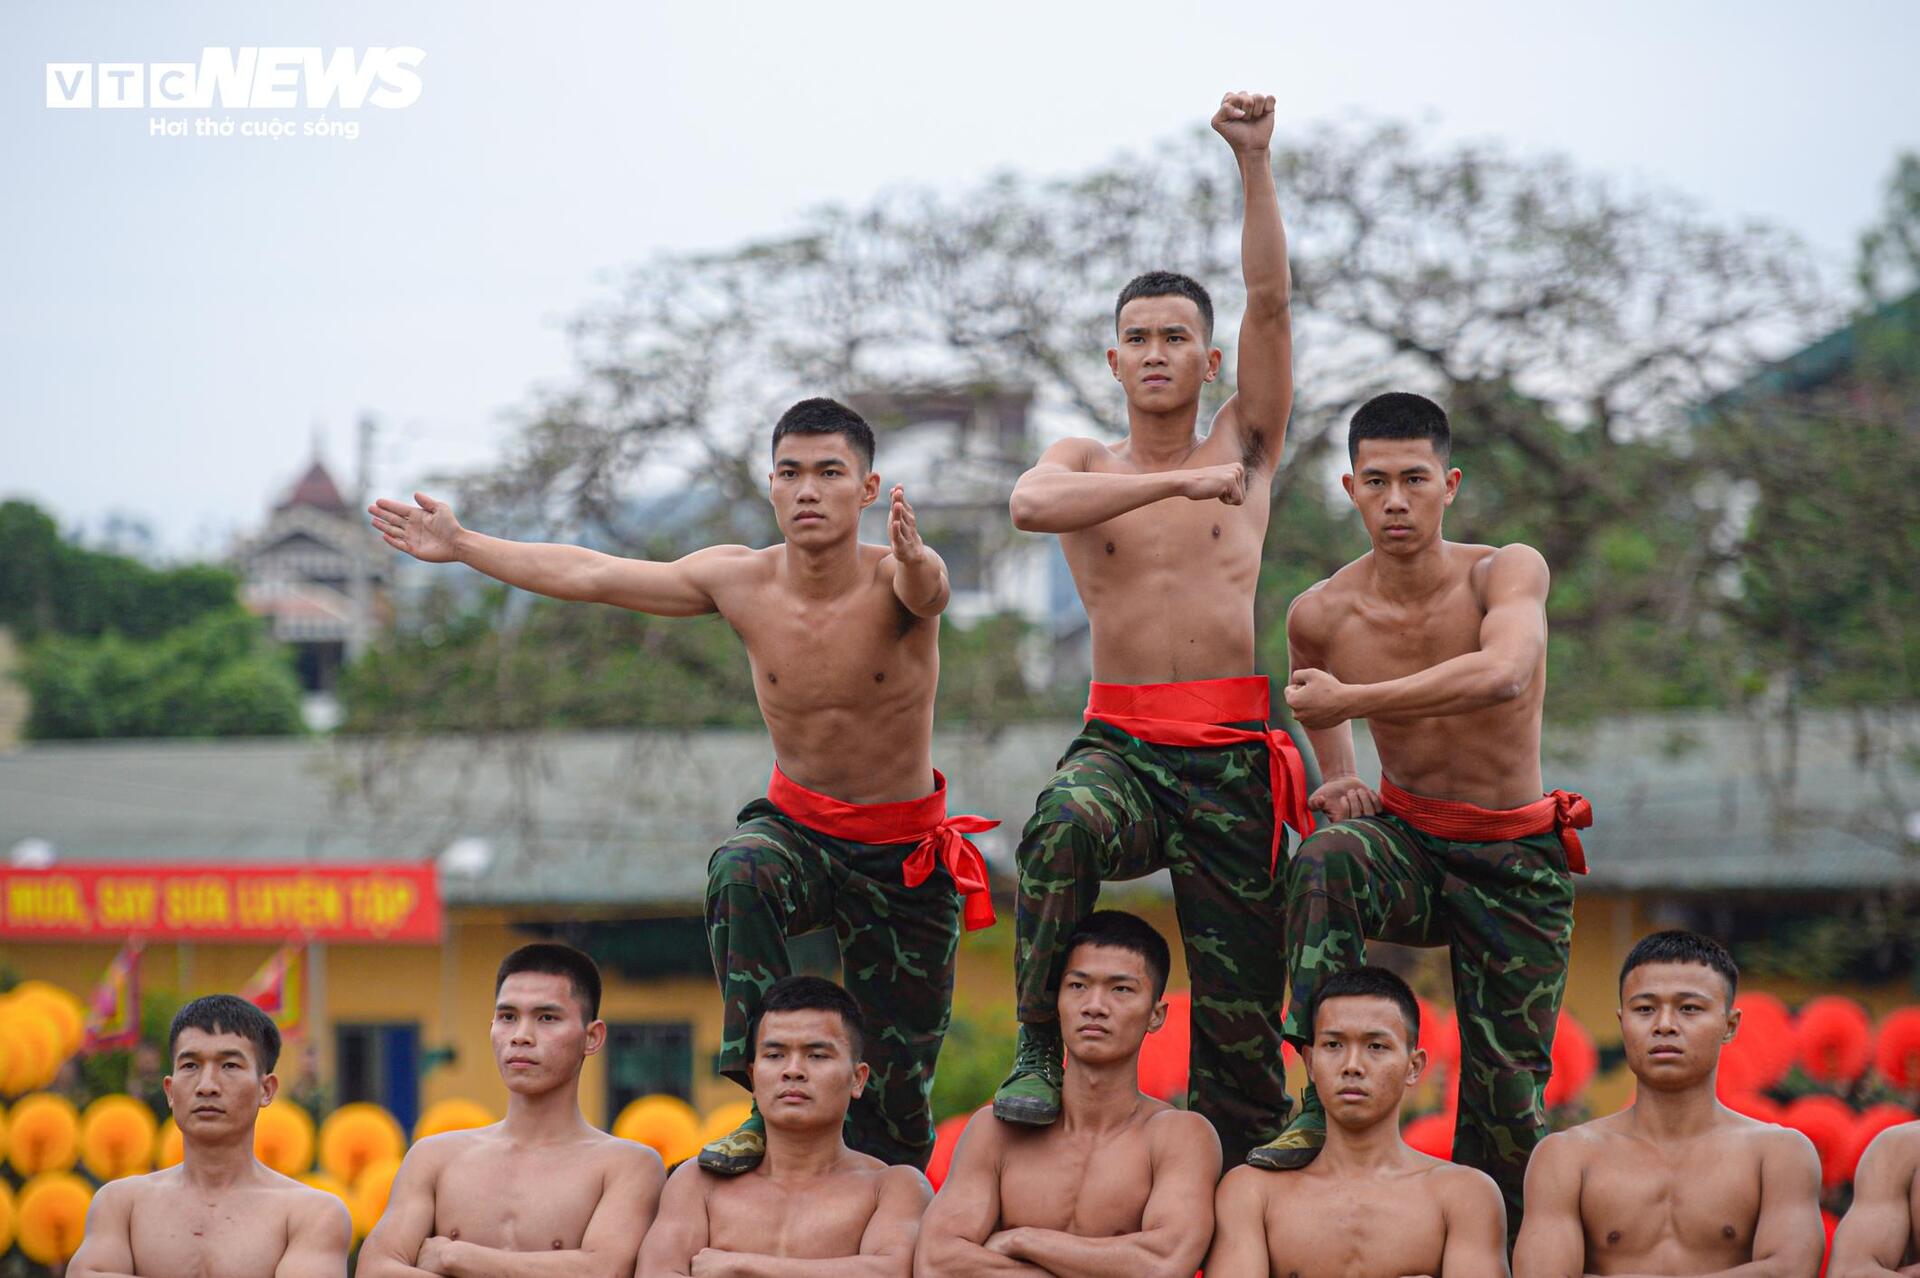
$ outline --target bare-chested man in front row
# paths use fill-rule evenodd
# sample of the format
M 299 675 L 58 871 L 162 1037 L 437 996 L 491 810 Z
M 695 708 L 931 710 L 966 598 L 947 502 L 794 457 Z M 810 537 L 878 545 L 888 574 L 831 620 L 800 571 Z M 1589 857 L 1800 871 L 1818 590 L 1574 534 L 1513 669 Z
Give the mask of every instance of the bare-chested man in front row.
M 938 667 L 938 619 L 951 593 L 942 559 L 923 543 L 901 487 L 892 489 L 888 547 L 859 542 L 859 514 L 880 495 L 872 429 L 856 412 L 829 399 L 808 399 L 789 408 L 774 428 L 771 502 L 784 541 L 770 547 L 714 546 L 667 563 L 620 558 L 573 546 L 521 544 L 464 531 L 445 504 L 417 494 L 418 507 L 383 499 L 371 508 L 375 526 L 394 547 L 432 562 L 458 560 L 509 584 L 561 599 L 595 601 L 666 617 L 719 613 L 743 639 L 776 759 L 768 794 L 740 811 L 738 828 L 710 859 L 706 904 L 710 947 L 725 1006 L 720 1071 L 749 1089 L 747 1031 L 766 987 L 791 971 L 787 938 L 830 926 L 839 935 L 848 989 L 869 1021 L 892 1031 L 870 1045 L 872 1079 L 850 1112 L 850 1144 L 885 1161 L 924 1167 L 934 1143 L 929 1088 L 948 1021 L 962 916 L 968 929 L 993 922 L 985 861 L 963 836 L 996 823 L 947 813 L 945 779 L 932 767 L 931 736 Z M 701 1150 L 701 1165 L 725 1175 L 749 1171 L 764 1153 L 764 1128 L 757 1113 L 738 1130 Z
M 1364 963 L 1366 939 L 1449 948 L 1461 1043 L 1454 1160 L 1489 1173 L 1505 1195 L 1510 1235 L 1520 1226 L 1526 1158 L 1546 1132 L 1543 1096 L 1574 924 L 1572 874 L 1585 869 L 1575 828 L 1592 820 L 1585 799 L 1560 791 L 1542 798 L 1540 739 L 1546 672 L 1548 568 L 1533 547 L 1459 544 L 1443 540 L 1441 522 L 1459 487 L 1446 414 L 1419 394 L 1391 393 L 1369 400 L 1352 417 L 1348 438 L 1351 472 L 1343 481 L 1365 524 L 1373 550 L 1296 598 L 1289 611 L 1290 707 L 1306 731 L 1325 780 L 1310 802 L 1335 822 L 1304 842 L 1288 866 L 1286 891 L 1292 991 L 1285 1034 L 1304 1050 L 1315 988 L 1332 972 Z M 1309 1087 L 1302 1113 L 1279 1139 L 1251 1152 L 1248 1162 L 1276 1171 L 1305 1166 L 1324 1140 L 1325 1122 L 1316 1092 Z M 1382 768 L 1377 792 L 1357 776 L 1351 720 L 1367 720 Z
M 276 1097 L 280 1034 L 271 1019 L 252 1003 L 228 994 L 191 1000 L 175 1015 L 168 1034 L 169 1072 L 162 1084 L 182 1139 L 183 1161 L 173 1168 L 105 1183 L 92 1200 L 81 1245 L 65 1271 L 69 1278 L 171 1278 L 191 1274 L 216 1274 L 224 1278 L 340 1278 L 345 1274 L 352 1225 L 339 1199 L 273 1171 L 254 1157 L 254 1128 L 259 1111 Z
M 1920 1121 L 1910 1121 L 1882 1132 L 1867 1146 L 1853 1178 L 1853 1201 L 1836 1231 L 1827 1272 L 1830 1278 L 1920 1278 Z
M 489 1126 L 428 1137 L 411 1147 L 393 1184 L 386 1211 L 361 1248 L 359 1278 L 482 1278 L 628 1278 L 660 1197 L 665 1168 L 649 1147 L 608 1135 L 588 1124 L 578 1107 L 579 1076 L 585 1059 L 603 1046 L 607 1029 L 599 1018 L 600 976 L 590 957 L 562 944 L 532 943 L 507 955 L 497 974 L 490 1044 L 509 1097 L 506 1118 Z
M 1739 972 L 1721 945 L 1691 932 L 1667 931 L 1644 937 L 1630 952 L 1622 968 L 1620 1022 L 1627 1063 L 1637 1082 L 1635 1101 L 1627 1109 L 1547 1138 L 1536 1150 L 1526 1180 L 1527 1216 L 1514 1257 L 1515 1278 L 1578 1278 L 1582 1275 L 1686 1275 L 1695 1278 L 1813 1278 L 1820 1268 L 1825 1240 L 1819 1206 L 1820 1168 L 1812 1143 L 1800 1132 L 1740 1115 L 1718 1102 L 1715 1083 L 1721 1049 L 1736 1033 L 1740 1016 L 1733 1004 Z
M 1426 1056 L 1418 1047 L 1420 1009 L 1404 980 L 1384 968 L 1363 967 L 1337 972 L 1323 983 L 1311 1015 L 1313 1035 L 1305 1060 L 1328 1117 L 1326 1146 L 1307 1170 L 1280 1177 L 1244 1165 L 1228 1171 L 1217 1192 L 1215 1239 L 1204 1268 L 1209 1278 L 1400 1278 L 1428 1274 L 1437 1278 L 1503 1278 L 1507 1271 L 1504 1208 L 1498 1189 L 1486 1174 L 1412 1150 L 1400 1136 L 1401 1101 L 1425 1070 Z
M 985 1108 L 968 1120 L 944 1184 L 924 1219 L 914 1272 L 917 1278 L 983 1278 L 1005 1275 L 1099 1278 L 1192 1275 L 1213 1233 L 1212 1192 L 1220 1170 L 1219 1142 L 1207 1121 L 1138 1091 L 1140 1045 L 1165 1019 L 1164 993 L 1170 956 L 1166 941 L 1148 924 L 1131 914 L 1100 910 L 1087 916 L 1068 940 L 1056 1006 L 1067 1052 L 1063 1112 L 1056 1124 L 1040 1127 L 1005 1123 Z
M 1017 483 L 1011 501 L 1012 520 L 1022 530 L 1057 533 L 1091 623 L 1093 676 L 1083 732 L 1070 743 L 1025 829 L 1019 848 L 1016 975 L 1019 1042 L 1013 1072 L 995 1095 L 994 1113 L 1010 1123 L 1049 1124 L 1060 1113 L 1062 1044 L 1053 1004 L 1064 941 L 1096 904 L 1101 884 L 1170 869 L 1193 995 L 1190 1106 L 1212 1122 L 1232 1162 L 1279 1127 L 1290 1108 L 1280 1063 L 1280 1012 L 1287 981 L 1278 872 L 1285 823 L 1309 831 L 1303 763 L 1285 731 L 1269 730 L 1269 680 L 1255 674 L 1254 605 L 1264 538 L 1292 400 L 1288 263 L 1269 147 L 1274 122 L 1272 97 L 1227 94 L 1211 123 L 1232 148 L 1245 197 L 1242 256 L 1248 303 L 1239 333 L 1236 391 L 1202 437 L 1196 430 L 1202 390 L 1218 375 L 1223 353 L 1212 347 L 1213 307 L 1205 289 L 1187 276 L 1161 271 L 1136 277 L 1119 294 L 1110 367 L 1125 395 L 1129 433 L 1119 444 L 1075 437 L 1055 443 Z
M 689 1161 L 674 1172 L 662 1199 L 660 1216 L 641 1252 L 638 1278 L 909 1278 L 920 1222 L 931 1192 L 924 1175 L 912 1167 L 891 1166 L 845 1146 L 842 1127 L 851 1102 L 865 1086 L 870 1073 L 863 1062 L 866 1031 L 858 1007 L 842 987 L 814 976 L 791 976 L 775 983 L 767 992 L 750 1035 L 753 1094 L 766 1128 L 767 1153 L 755 1171 L 735 1177 L 716 1175 Z

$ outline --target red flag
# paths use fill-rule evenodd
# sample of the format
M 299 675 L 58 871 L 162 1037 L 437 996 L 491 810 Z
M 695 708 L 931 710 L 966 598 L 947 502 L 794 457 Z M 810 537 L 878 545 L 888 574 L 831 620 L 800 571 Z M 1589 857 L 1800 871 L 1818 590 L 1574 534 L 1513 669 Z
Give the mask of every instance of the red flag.
M 130 939 L 111 961 L 91 996 L 83 1050 L 91 1052 L 129 1047 L 139 1040 L 141 1031 L 139 980 L 140 942 Z
M 304 1032 L 308 952 L 304 945 L 284 945 L 262 963 L 240 992 L 240 996 L 254 1003 L 272 1018 L 284 1037 L 295 1037 Z

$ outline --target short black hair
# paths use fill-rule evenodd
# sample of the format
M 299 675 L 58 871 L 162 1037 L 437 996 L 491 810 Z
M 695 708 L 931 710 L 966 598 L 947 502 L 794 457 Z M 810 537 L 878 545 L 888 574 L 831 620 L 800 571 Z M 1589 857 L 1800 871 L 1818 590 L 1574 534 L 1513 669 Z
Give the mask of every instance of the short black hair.
M 1321 982 L 1313 997 L 1309 1028 L 1317 1033 L 1317 1014 L 1329 1000 L 1344 997 L 1374 997 L 1389 1000 L 1398 1006 L 1406 1023 L 1409 1049 L 1418 1047 L 1420 1016 L 1418 1002 L 1412 990 L 1400 976 L 1386 968 L 1374 964 L 1339 970 Z
M 273 1019 L 252 1002 L 231 994 L 215 994 L 192 999 L 177 1012 L 169 1027 L 167 1043 L 168 1068 L 171 1073 L 179 1036 L 188 1029 L 196 1029 L 209 1034 L 229 1033 L 238 1035 L 253 1044 L 259 1074 L 263 1076 L 275 1070 L 281 1049 L 281 1035 Z
M 864 1059 L 865 1021 L 858 1004 L 844 988 L 832 981 L 809 975 L 792 975 L 777 980 L 768 990 L 750 1021 L 747 1042 L 749 1057 L 757 1054 L 758 1033 L 765 1016 L 773 1012 L 824 1011 L 837 1014 L 845 1026 L 853 1059 L 856 1063 Z
M 589 1024 L 598 1019 L 602 990 L 601 976 L 596 964 L 588 955 L 570 946 L 553 942 L 534 942 L 516 949 L 504 958 L 497 971 L 495 989 L 496 999 L 506 979 L 515 974 L 528 973 L 563 976 L 569 980 L 574 998 L 582 1007 L 584 1021 Z
M 867 470 L 872 470 L 875 454 L 875 441 L 872 428 L 862 416 L 851 408 L 831 398 L 814 397 L 799 401 L 785 411 L 776 424 L 772 438 L 773 455 L 777 460 L 779 444 L 789 434 L 812 435 L 844 434 Z
M 1376 396 L 1360 406 L 1349 421 L 1348 442 L 1350 465 L 1356 464 L 1358 443 L 1367 439 L 1400 440 L 1428 440 L 1444 466 L 1450 457 L 1451 439 L 1447 415 L 1438 404 L 1422 395 L 1408 392 L 1388 392 Z
M 1649 934 L 1636 943 L 1627 956 L 1620 971 L 1619 985 L 1622 993 L 1627 975 L 1635 968 L 1651 964 L 1701 964 L 1718 972 L 1726 981 L 1728 1006 L 1732 1005 L 1738 982 L 1738 967 L 1727 949 L 1712 938 L 1687 930 L 1673 929 Z
M 1155 928 L 1140 917 L 1123 911 L 1103 910 L 1088 914 L 1071 933 L 1061 951 L 1062 970 L 1074 950 L 1081 945 L 1097 945 L 1129 951 L 1142 957 L 1146 962 L 1156 1001 L 1164 994 L 1170 974 L 1170 950 L 1167 942 Z
M 1210 343 L 1214 324 L 1214 313 L 1211 299 L 1205 288 L 1189 276 L 1176 272 L 1156 270 L 1138 275 L 1128 282 L 1118 295 L 1114 313 L 1117 331 L 1121 313 L 1127 303 L 1138 298 L 1170 295 L 1184 297 L 1194 302 L 1200 312 L 1204 333 L 1204 339 Z

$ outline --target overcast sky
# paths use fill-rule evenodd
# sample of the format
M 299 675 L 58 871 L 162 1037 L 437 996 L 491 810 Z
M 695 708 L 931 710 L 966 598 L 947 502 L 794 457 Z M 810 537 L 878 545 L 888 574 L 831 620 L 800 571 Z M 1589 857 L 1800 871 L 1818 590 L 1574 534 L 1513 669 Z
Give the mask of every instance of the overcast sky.
M 567 373 L 561 320 L 599 293 L 611 272 L 663 250 L 722 246 L 780 230 L 812 204 L 860 199 L 899 182 L 959 185 L 1000 168 L 1063 174 L 1150 147 L 1207 116 L 1224 88 L 1262 88 L 1277 95 L 1283 124 L 1369 116 L 1424 121 L 1439 139 L 1497 139 L 1519 153 L 1562 152 L 1590 170 L 1685 193 L 1718 219 L 1769 221 L 1794 230 L 1838 277 L 1898 149 L 1920 149 L 1920 6 L 1906 3 L 1290 4 L 1223 6 L 1046 3 L 738 5 L 390 3 L 73 5 L 46 0 L 0 8 L 0 496 L 26 496 L 74 528 L 122 511 L 152 522 L 168 554 L 216 553 L 304 467 L 316 429 L 342 482 L 351 479 L 353 421 L 366 410 L 382 421 L 375 485 L 398 490 L 427 471 L 484 462 L 531 387 Z M 203 46 L 420 47 L 420 100 L 405 109 L 324 112 L 362 125 L 358 140 L 149 137 L 154 118 L 319 119 L 320 111 L 49 110 L 45 63 L 198 61 Z

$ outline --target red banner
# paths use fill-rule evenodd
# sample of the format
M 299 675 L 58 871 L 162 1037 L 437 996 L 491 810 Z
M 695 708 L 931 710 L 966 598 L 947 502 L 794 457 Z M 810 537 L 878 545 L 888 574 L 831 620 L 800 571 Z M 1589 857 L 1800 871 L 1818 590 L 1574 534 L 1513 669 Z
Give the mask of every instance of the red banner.
M 220 941 L 439 942 L 443 918 L 435 865 L 428 863 L 296 866 L 124 865 L 22 869 L 0 866 L 0 938 L 12 940 L 101 940 L 133 937 L 151 940 Z

